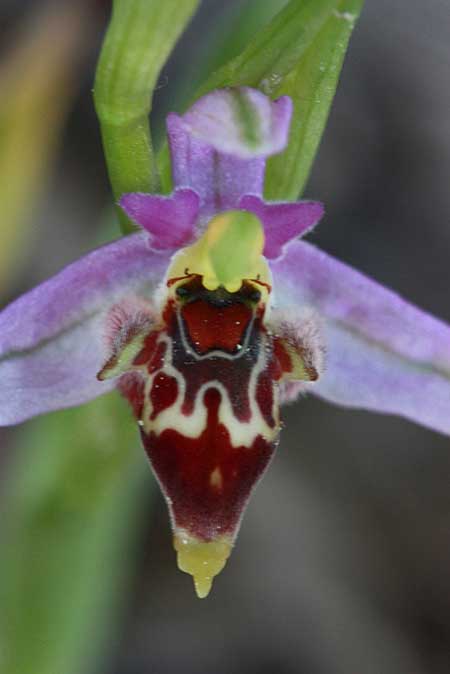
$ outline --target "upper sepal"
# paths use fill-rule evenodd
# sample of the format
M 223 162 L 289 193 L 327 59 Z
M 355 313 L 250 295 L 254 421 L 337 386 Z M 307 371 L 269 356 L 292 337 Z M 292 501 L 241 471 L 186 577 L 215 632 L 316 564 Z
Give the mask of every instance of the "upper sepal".
M 167 119 L 167 126 L 174 187 L 190 188 L 200 196 L 200 216 L 203 221 L 223 210 L 238 208 L 240 198 L 245 194 L 262 195 L 266 157 L 282 150 L 287 143 L 292 107 L 290 99 L 283 97 L 274 102 L 258 91 L 246 88 L 215 91 L 201 98 L 182 117 L 172 112 Z
M 171 119 L 178 118 L 179 124 L 190 137 L 204 142 L 217 152 L 248 160 L 257 157 L 265 157 L 280 152 L 287 144 L 289 128 L 292 112 L 291 98 L 284 96 L 273 102 L 266 96 L 257 90 L 245 87 L 215 90 L 199 99 L 183 116 L 169 115 Z

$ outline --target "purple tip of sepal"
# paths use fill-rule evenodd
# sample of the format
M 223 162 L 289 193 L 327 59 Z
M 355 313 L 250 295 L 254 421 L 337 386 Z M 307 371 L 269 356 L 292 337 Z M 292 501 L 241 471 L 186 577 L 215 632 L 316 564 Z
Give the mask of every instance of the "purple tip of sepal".
M 128 216 L 132 220 L 140 226 L 150 234 L 149 246 L 154 250 L 173 250 L 191 243 L 195 236 L 195 228 L 198 217 L 200 201 L 198 194 L 192 190 L 187 188 L 174 190 L 172 196 L 164 196 L 141 193 L 131 193 L 123 195 L 118 202 L 120 206 Z
M 319 222 L 324 213 L 324 207 L 322 203 L 314 201 L 267 203 L 257 196 L 253 195 L 246 195 L 240 199 L 239 208 L 253 212 L 260 219 L 264 227 L 265 240 L 264 255 L 269 259 L 275 260 L 283 255 L 285 247 L 288 243 L 306 234 Z
M 186 133 L 193 137 L 206 143 L 219 153 L 229 154 L 241 159 L 249 159 L 268 156 L 280 152 L 287 144 L 292 111 L 292 100 L 285 95 L 274 102 L 257 90 L 245 87 L 235 89 L 216 90 L 199 99 L 180 119 Z
M 289 138 L 289 133 L 293 111 L 293 104 L 291 98 L 288 96 L 283 96 L 273 101 L 274 109 L 274 146 L 273 154 L 280 152 L 286 148 Z

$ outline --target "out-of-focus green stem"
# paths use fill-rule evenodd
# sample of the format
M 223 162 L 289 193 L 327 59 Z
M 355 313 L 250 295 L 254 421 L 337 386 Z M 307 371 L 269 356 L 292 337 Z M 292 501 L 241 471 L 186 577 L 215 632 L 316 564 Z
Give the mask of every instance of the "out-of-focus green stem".
M 132 191 L 156 192 L 160 187 L 153 150 L 148 117 L 151 110 L 152 94 L 160 72 L 174 44 L 196 8 L 199 0 L 114 0 L 112 18 L 106 34 L 97 69 L 94 91 L 95 106 L 100 123 L 107 166 L 115 200 L 124 193 Z M 119 216 L 123 232 L 131 231 L 132 225 L 121 212 Z
M 116 392 L 86 405 L 41 417 L 28 424 L 14 453 L 0 504 L 3 510 L 0 555 L 0 671 L 4 674 L 88 674 L 99 671 L 99 660 L 106 656 L 135 563 L 132 553 L 142 521 L 142 513 L 154 487 L 130 412 Z

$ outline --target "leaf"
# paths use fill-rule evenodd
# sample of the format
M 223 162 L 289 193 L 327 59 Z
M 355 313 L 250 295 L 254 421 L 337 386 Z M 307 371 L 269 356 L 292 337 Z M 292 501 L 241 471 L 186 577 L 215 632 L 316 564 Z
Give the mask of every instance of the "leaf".
M 270 157 L 267 164 L 265 184 L 265 195 L 267 199 L 275 200 L 286 199 L 296 200 L 304 187 L 317 151 L 337 85 L 348 42 L 363 1 L 348 0 L 339 4 L 339 9 L 334 11 L 325 23 L 295 68 L 278 84 L 274 83 L 270 92 L 272 98 L 287 94 L 293 99 L 294 108 L 288 147 L 280 154 Z
M 9 473 L 7 493 L 4 497 L 4 527 L 0 552 L 0 650 L 2 671 L 12 674 L 86 674 L 92 670 L 110 635 L 118 604 L 123 597 L 127 578 L 131 570 L 128 551 L 137 531 L 138 511 L 142 508 L 146 490 L 152 494 L 153 482 L 137 437 L 136 427 L 124 402 L 115 392 L 86 406 L 49 415 L 29 424 L 24 435 L 20 451 L 16 449 Z
M 271 79 L 285 77 L 297 63 L 327 19 L 336 8 L 339 0 L 291 0 L 257 35 L 248 45 L 244 51 L 210 76 L 198 92 L 198 97 L 213 89 L 228 86 L 250 86 L 262 89 Z

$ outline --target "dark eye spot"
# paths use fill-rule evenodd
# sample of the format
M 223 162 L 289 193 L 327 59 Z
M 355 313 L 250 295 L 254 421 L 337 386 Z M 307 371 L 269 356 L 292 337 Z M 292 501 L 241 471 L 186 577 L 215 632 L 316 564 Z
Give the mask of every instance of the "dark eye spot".
M 180 299 L 184 299 L 188 297 L 190 295 L 190 291 L 185 287 L 183 286 L 179 286 L 176 290 L 176 294 Z
M 256 303 L 257 301 L 258 303 L 261 298 L 261 293 L 260 291 L 255 289 L 256 290 L 252 290 L 249 296 L 250 301 L 254 302 Z

